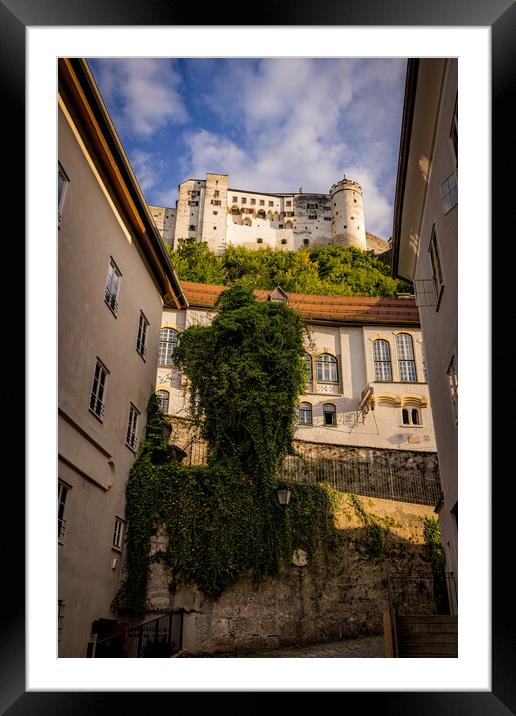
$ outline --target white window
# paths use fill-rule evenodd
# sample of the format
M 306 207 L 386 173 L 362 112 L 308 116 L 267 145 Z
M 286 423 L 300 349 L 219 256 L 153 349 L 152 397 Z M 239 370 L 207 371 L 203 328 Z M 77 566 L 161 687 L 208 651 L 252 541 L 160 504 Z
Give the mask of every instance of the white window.
M 317 380 L 319 381 L 337 383 L 338 381 L 337 359 L 332 355 L 325 353 L 318 356 L 317 361 Z
M 136 407 L 131 403 L 130 406 L 128 424 L 126 438 L 126 444 L 134 451 L 136 450 L 137 442 L 136 434 L 137 430 L 137 423 L 139 414 L 140 414 Z
M 447 372 L 449 383 L 450 390 L 450 394 L 455 422 L 457 425 L 458 419 L 458 380 L 455 356 L 452 356 Z
M 169 328 L 162 328 L 160 332 L 160 340 L 158 362 L 161 365 L 173 365 L 173 353 L 178 343 L 178 333 L 175 329 Z
M 138 333 L 136 347 L 137 351 L 142 358 L 145 359 L 147 354 L 146 343 L 147 327 L 148 329 L 149 324 L 145 316 L 141 310 L 140 315 Z
M 392 370 L 390 350 L 389 342 L 382 339 L 373 340 L 373 351 L 374 365 L 375 381 L 383 381 L 392 382 Z
M 396 340 L 400 381 L 405 382 L 417 382 L 417 377 L 414 356 L 412 336 L 406 333 L 401 333 L 396 336 Z
M 160 410 L 165 414 L 167 414 L 169 410 L 169 392 L 166 390 L 160 390 L 156 393 L 159 404 Z
M 445 214 L 449 212 L 452 208 L 456 206 L 458 201 L 458 195 L 457 182 L 455 173 L 452 173 L 446 180 L 441 183 L 440 189 L 443 208 Z
M 332 425 L 332 426 L 336 425 L 336 405 L 329 403 L 323 405 L 323 409 L 324 423 L 326 425 Z
M 312 405 L 307 402 L 301 402 L 299 405 L 299 424 L 312 424 Z
M 99 359 L 97 357 L 97 360 L 90 398 L 89 409 L 101 420 L 104 412 L 105 393 L 107 378 L 109 372 Z
M 63 542 L 66 525 L 66 521 L 64 515 L 68 496 L 69 498 L 70 487 L 59 480 L 58 484 L 58 540 L 61 544 Z
M 123 533 L 124 525 L 124 521 L 120 518 L 116 517 L 115 521 L 112 546 L 115 548 L 120 549 L 122 548 Z
M 433 227 L 430 243 L 429 250 L 432 268 L 432 275 L 436 296 L 436 308 L 437 310 L 444 287 L 443 276 L 441 266 L 440 257 L 435 228 Z
M 120 285 L 121 273 L 112 257 L 110 257 L 105 292 L 105 301 L 114 314 L 116 314 L 118 310 L 118 300 Z

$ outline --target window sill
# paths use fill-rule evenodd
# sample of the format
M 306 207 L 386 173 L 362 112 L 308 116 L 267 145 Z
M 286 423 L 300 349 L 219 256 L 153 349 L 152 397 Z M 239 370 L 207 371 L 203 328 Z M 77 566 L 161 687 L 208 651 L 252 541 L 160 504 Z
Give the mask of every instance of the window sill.
M 136 455 L 137 453 L 137 444 L 135 447 L 131 446 L 126 440 L 125 444 L 128 449 L 130 449 L 131 452 Z
M 117 318 L 117 314 L 115 310 L 112 307 L 106 299 L 104 302 L 114 317 Z
M 146 363 L 146 359 L 145 355 L 141 353 L 137 348 L 136 351 L 137 353 L 143 361 L 145 363 Z
M 416 425 L 410 424 L 399 424 L 399 427 L 405 429 L 407 428 L 420 429 L 425 427 L 425 425 L 421 424 Z
M 122 553 L 122 549 L 121 548 L 114 545 L 112 545 L 111 548 L 114 551 L 120 554 Z

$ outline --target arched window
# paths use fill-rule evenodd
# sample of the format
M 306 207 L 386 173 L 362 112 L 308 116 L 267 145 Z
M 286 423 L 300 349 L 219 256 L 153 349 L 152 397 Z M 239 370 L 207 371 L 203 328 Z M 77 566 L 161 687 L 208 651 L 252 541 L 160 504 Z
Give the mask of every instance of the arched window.
M 417 380 L 412 338 L 410 334 L 404 333 L 399 333 L 396 337 L 396 343 L 397 347 L 400 381 L 405 382 L 416 382 Z
M 310 355 L 308 353 L 304 353 L 303 358 L 303 359 L 305 363 L 307 372 L 307 376 L 306 381 L 310 383 L 313 379 L 312 363 L 312 359 Z
M 412 424 L 414 425 L 418 425 L 420 424 L 419 415 L 419 411 L 415 408 L 413 408 L 411 412 L 412 420 Z
M 392 382 L 392 371 L 390 349 L 388 340 L 378 339 L 373 341 L 373 349 L 374 367 L 375 381 L 385 381 Z
M 287 240 L 285 239 L 281 239 L 281 244 L 283 245 L 287 244 Z
M 338 381 L 337 359 L 332 355 L 325 353 L 317 357 L 317 380 L 319 381 L 337 383 Z
M 403 409 L 402 412 L 402 421 L 404 425 L 406 425 L 410 424 L 409 419 L 409 413 L 407 409 Z
M 323 408 L 324 424 L 327 425 L 336 425 L 336 405 L 329 403 L 325 403 L 327 404 L 323 404 Z
M 312 405 L 307 402 L 301 402 L 299 405 L 299 424 L 312 424 Z
M 156 392 L 160 408 L 163 413 L 167 414 L 169 410 L 169 392 L 165 390 L 160 390 Z
M 160 332 L 160 341 L 158 361 L 159 365 L 172 365 L 172 358 L 174 350 L 178 343 L 178 333 L 175 329 L 169 328 L 162 328 Z

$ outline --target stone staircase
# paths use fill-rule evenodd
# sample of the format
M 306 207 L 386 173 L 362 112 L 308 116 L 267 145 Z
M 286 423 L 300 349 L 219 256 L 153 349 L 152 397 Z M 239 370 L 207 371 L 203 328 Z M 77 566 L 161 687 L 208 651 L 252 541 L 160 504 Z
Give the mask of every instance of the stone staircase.
M 453 658 L 458 656 L 458 617 L 454 615 L 415 615 L 413 616 L 396 616 L 396 625 L 397 657 L 402 658 Z

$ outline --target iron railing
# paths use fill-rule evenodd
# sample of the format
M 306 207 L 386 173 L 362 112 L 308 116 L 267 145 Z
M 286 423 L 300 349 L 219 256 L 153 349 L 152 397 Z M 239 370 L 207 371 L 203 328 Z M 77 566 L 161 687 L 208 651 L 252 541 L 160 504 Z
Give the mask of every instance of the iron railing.
M 182 648 L 183 610 L 171 612 L 136 626 L 129 627 L 125 630 L 96 642 L 94 657 L 99 658 L 141 658 L 168 657 Z
M 354 459 L 347 460 L 335 458 L 306 458 L 295 456 L 286 456 L 281 471 L 281 479 L 310 484 L 328 483 L 338 491 L 366 496 L 433 506 L 437 503 L 440 492 L 440 481 L 436 474 L 415 470 L 401 470 L 385 464 L 365 462 Z
M 112 311 L 115 315 L 118 311 L 118 303 L 116 299 L 116 294 L 112 293 L 107 287 L 105 290 L 105 301 L 106 303 Z

